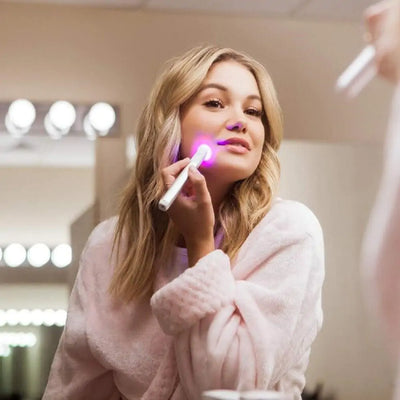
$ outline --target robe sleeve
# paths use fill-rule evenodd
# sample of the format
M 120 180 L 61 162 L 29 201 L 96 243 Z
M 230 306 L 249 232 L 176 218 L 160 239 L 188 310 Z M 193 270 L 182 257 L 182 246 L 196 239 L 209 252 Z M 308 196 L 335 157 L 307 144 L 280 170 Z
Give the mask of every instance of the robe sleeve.
M 99 363 L 92 351 L 87 333 L 88 313 L 88 285 L 91 278 L 89 267 L 92 258 L 91 237 L 81 255 L 78 274 L 70 297 L 67 321 L 54 358 L 43 400 L 120 400 L 120 394 L 114 384 L 112 372 Z M 96 228 L 90 236 L 95 236 Z
M 181 383 L 188 399 L 200 399 L 202 391 L 212 389 L 232 389 L 236 390 L 263 389 L 283 389 L 298 400 L 305 383 L 304 376 L 311 344 L 322 324 L 321 291 L 324 275 L 323 239 L 320 225 L 311 211 L 300 203 L 281 201 L 251 233 L 239 252 L 236 263 L 231 264 L 229 257 L 220 250 L 215 250 L 199 260 L 195 266 L 188 269 L 174 280 L 157 291 L 151 300 L 153 311 L 165 333 L 175 337 L 176 356 Z

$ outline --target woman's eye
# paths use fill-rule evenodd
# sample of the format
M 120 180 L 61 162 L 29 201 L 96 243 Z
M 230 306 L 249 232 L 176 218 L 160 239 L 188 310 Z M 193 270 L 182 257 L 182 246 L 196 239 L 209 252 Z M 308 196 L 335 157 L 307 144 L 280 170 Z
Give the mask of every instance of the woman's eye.
M 262 116 L 263 112 L 260 110 L 252 108 L 246 110 L 246 113 L 253 116 L 260 117 Z
M 223 106 L 221 101 L 219 100 L 210 100 L 205 103 L 204 103 L 207 107 L 218 108 L 222 108 Z

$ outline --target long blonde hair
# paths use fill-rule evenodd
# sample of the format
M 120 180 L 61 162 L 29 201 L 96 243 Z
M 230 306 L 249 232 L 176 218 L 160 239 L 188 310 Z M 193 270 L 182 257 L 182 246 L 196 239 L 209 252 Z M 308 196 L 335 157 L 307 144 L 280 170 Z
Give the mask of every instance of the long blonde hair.
M 136 163 L 130 179 L 123 193 L 115 235 L 113 248 L 117 250 L 117 263 L 110 286 L 110 293 L 116 298 L 128 301 L 151 294 L 157 270 L 157 263 L 169 260 L 177 240 L 178 235 L 166 213 L 159 211 L 157 204 L 164 191 L 164 186 L 160 173 L 161 169 L 177 161 L 181 138 L 180 109 L 198 90 L 212 65 L 225 60 L 233 60 L 247 67 L 256 79 L 262 100 L 264 112 L 262 119 L 265 130 L 265 140 L 260 162 L 255 172 L 246 179 L 235 183 L 231 191 L 218 210 L 218 220 L 223 230 L 222 250 L 233 260 L 241 246 L 251 231 L 267 213 L 278 188 L 280 173 L 280 165 L 276 153 L 281 141 L 283 128 L 281 110 L 271 78 L 262 65 L 247 55 L 228 48 L 221 48 L 214 46 L 200 46 L 189 51 L 182 56 L 171 60 L 168 67 L 155 83 L 148 102 L 139 118 L 137 130 L 137 154 Z

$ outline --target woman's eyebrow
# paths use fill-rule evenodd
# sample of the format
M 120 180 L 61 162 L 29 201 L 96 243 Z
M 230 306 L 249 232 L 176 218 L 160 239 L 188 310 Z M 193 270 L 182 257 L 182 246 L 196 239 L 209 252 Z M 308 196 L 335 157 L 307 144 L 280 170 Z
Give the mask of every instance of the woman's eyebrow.
M 211 83 L 201 86 L 197 93 L 199 93 L 204 90 L 210 88 L 215 88 L 225 92 L 228 91 L 228 88 L 224 86 L 217 83 Z M 261 103 L 261 99 L 259 95 L 257 95 L 253 94 L 246 97 L 249 99 L 255 99 L 260 101 Z

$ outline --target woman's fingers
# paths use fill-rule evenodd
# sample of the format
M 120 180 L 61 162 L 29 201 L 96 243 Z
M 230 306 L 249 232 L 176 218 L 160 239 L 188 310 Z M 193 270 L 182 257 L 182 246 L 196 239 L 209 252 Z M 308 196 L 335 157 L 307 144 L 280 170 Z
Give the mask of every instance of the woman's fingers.
M 391 0 L 386 0 L 372 5 L 367 8 L 364 13 L 364 19 L 366 23 L 368 31 L 368 34 L 364 35 L 365 39 L 370 43 L 374 44 L 378 40 L 381 35 L 384 22 L 389 12 L 392 2 Z
M 189 169 L 189 179 L 193 187 L 194 192 L 196 197 L 196 201 L 198 204 L 202 204 L 206 203 L 211 202 L 210 195 L 207 186 L 205 178 L 193 165 Z
M 185 167 L 189 164 L 190 160 L 189 158 L 185 158 L 185 159 L 180 160 L 166 167 L 161 170 L 161 174 L 166 188 L 168 188 L 172 185 L 176 178 Z
M 368 7 L 364 14 L 366 25 L 368 32 L 365 36 L 368 42 L 374 45 L 376 52 L 375 60 L 379 74 L 390 81 L 396 82 L 400 80 L 400 0 L 385 0 Z
M 185 240 L 186 246 L 189 243 L 198 243 L 207 241 L 213 237 L 213 231 L 215 222 L 215 218 L 210 194 L 208 190 L 205 178 L 195 167 L 191 166 L 188 169 L 188 179 L 181 193 L 172 204 L 168 211 L 169 216 L 174 223 L 176 228 L 181 233 Z

